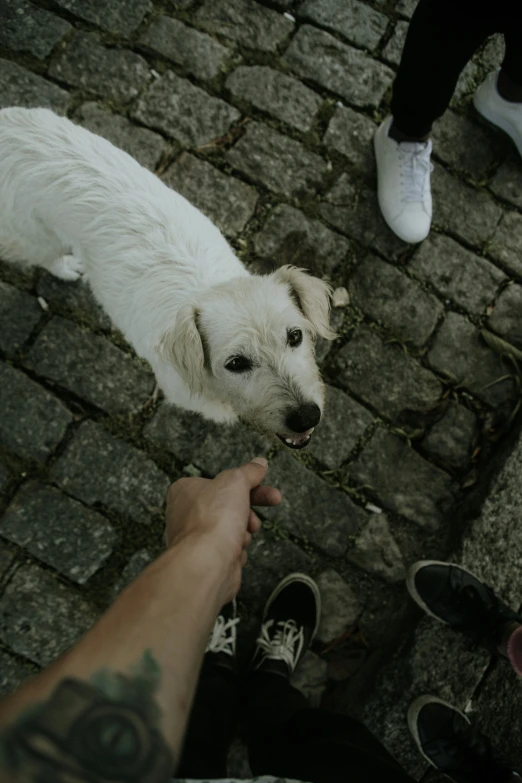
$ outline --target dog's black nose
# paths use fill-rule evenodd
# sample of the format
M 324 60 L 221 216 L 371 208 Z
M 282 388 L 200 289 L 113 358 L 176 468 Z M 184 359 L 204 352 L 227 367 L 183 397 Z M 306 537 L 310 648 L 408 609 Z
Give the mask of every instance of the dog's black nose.
M 319 422 L 321 418 L 321 412 L 319 407 L 314 403 L 310 403 L 304 405 L 298 409 L 291 411 L 288 415 L 285 423 L 289 430 L 296 433 L 304 432 L 316 426 Z

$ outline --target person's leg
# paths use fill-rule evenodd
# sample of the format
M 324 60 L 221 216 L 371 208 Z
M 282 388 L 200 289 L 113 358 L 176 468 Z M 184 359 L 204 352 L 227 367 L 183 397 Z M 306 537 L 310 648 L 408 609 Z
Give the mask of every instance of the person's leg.
M 388 134 L 398 142 L 409 140 L 426 140 L 431 130 L 432 124 L 447 109 L 461 72 L 479 46 L 493 33 L 499 29 L 498 3 L 491 0 L 420 0 L 411 20 L 398 71 L 393 87 L 391 110 L 394 120 Z
M 216 623 L 206 654 L 186 734 L 181 760 L 176 772 L 176 778 L 185 779 L 226 777 L 228 751 L 237 726 L 240 706 L 240 679 L 235 669 L 236 632 L 238 622 L 235 602 L 224 607 Z

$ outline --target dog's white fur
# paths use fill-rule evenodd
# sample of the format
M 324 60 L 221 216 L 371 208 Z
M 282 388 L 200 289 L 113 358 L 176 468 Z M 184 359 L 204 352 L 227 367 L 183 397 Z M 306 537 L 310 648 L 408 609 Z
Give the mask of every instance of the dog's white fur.
M 232 422 L 240 418 L 265 431 L 286 434 L 285 417 L 289 411 L 311 401 L 323 408 L 323 387 L 314 358 L 313 337 L 334 337 L 329 327 L 329 285 L 293 267 L 283 267 L 268 276 L 250 275 L 219 231 L 202 213 L 132 158 L 103 139 L 46 109 L 0 109 L 0 254 L 4 259 L 43 267 L 59 277 L 72 280 L 84 273 L 96 298 L 139 355 L 148 360 L 168 401 L 218 422 Z M 253 370 L 239 374 L 228 371 L 224 364 L 235 355 L 245 355 L 253 361 Z M 303 343 L 295 349 L 287 344 L 288 331 L 297 328 L 304 332 Z

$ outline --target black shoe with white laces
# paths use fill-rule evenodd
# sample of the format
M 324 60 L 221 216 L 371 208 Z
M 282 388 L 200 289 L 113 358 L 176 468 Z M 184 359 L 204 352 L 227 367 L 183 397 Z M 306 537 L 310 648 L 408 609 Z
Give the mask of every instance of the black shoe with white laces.
M 517 774 L 513 766 L 495 754 L 488 739 L 478 731 L 472 727 L 467 717 L 456 708 L 434 697 L 423 696 L 413 702 L 408 712 L 408 725 L 420 752 L 431 765 L 457 783 L 503 783 L 511 780 L 513 773 Z
M 410 568 L 407 577 L 407 587 L 413 599 L 426 613 L 494 651 L 498 649 L 506 629 L 511 623 L 522 623 L 522 618 L 513 611 L 497 597 L 492 589 L 470 572 L 459 566 L 437 561 L 419 561 Z
M 237 626 L 241 619 L 237 615 L 237 605 L 235 599 L 223 607 L 215 622 L 205 653 L 205 665 L 217 666 L 221 668 L 225 668 L 233 671 L 235 668 L 235 661 L 237 641 Z
M 292 675 L 315 636 L 319 626 L 321 610 L 321 603 L 319 590 L 315 582 L 307 575 L 295 573 L 285 578 L 275 589 L 268 600 L 264 610 L 261 631 L 256 643 L 256 648 L 251 664 L 251 670 L 255 672 L 277 674 L 288 678 Z

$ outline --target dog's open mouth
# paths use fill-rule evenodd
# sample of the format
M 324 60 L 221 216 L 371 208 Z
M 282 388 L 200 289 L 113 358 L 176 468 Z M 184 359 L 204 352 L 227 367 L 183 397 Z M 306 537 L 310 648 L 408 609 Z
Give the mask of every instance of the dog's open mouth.
M 276 433 L 278 437 L 285 446 L 292 449 L 303 449 L 309 444 L 313 434 L 314 428 L 302 433 L 296 433 L 281 435 L 283 434 Z

